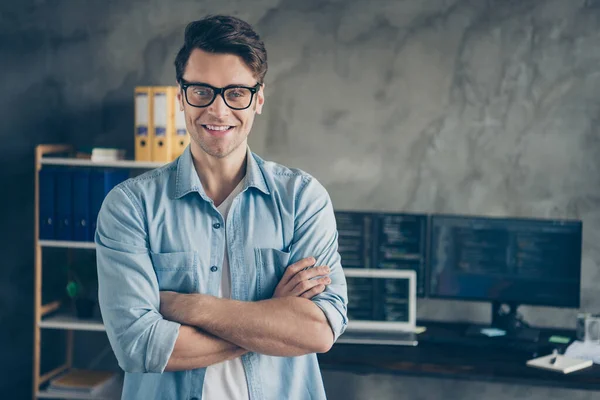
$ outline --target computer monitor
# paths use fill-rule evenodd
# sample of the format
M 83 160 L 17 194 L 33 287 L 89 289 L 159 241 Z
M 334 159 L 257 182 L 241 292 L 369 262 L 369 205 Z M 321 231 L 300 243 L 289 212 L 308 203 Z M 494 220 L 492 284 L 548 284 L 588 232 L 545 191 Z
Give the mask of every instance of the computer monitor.
M 492 324 L 504 329 L 518 328 L 521 321 L 515 319 L 517 306 L 521 304 L 578 308 L 580 304 L 581 255 L 582 243 L 582 222 L 575 220 L 554 220 L 433 215 L 430 220 L 430 236 L 428 252 L 428 290 L 430 297 L 493 302 Z M 501 310 L 504 303 L 510 307 L 508 313 Z
M 395 270 L 414 270 L 416 274 L 417 286 L 417 297 L 424 297 L 426 284 L 425 274 L 426 266 L 427 215 L 421 214 L 345 211 L 335 211 L 338 234 L 338 248 L 344 268 Z

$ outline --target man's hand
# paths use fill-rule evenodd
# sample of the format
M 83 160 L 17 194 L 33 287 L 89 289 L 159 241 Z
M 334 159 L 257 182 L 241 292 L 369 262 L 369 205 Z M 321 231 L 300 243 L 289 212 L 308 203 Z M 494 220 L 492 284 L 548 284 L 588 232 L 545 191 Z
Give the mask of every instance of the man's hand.
M 328 276 L 330 271 L 328 266 L 311 267 L 317 262 L 312 256 L 301 260 L 287 267 L 285 273 L 277 286 L 272 298 L 291 297 L 301 297 L 310 299 L 314 296 L 323 292 L 325 287 L 332 282 Z M 310 279 L 319 276 L 323 277 L 316 279 Z

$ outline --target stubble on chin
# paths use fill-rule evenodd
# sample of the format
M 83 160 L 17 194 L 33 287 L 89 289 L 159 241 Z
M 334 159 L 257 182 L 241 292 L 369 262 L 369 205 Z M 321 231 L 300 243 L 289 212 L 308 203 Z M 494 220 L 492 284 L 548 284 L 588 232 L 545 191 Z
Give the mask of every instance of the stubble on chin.
M 191 137 L 201 149 L 207 154 L 215 158 L 221 159 L 225 158 L 231 154 L 235 151 L 240 148 L 244 142 L 245 137 L 240 138 L 233 143 L 229 144 L 222 144 L 218 143 L 212 144 L 199 138 Z

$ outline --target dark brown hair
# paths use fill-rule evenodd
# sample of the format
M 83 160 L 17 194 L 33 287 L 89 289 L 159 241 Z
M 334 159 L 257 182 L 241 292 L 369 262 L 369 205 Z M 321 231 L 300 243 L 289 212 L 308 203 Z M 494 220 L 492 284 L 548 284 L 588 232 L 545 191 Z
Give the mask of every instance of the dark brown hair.
M 209 16 L 200 20 L 189 23 L 185 29 L 184 44 L 178 53 L 175 59 L 176 76 L 177 82 L 181 83 L 184 72 L 191 53 L 195 49 L 200 49 L 206 52 L 224 54 L 233 54 L 239 56 L 253 73 L 258 82 L 263 83 L 267 70 L 267 53 L 263 42 L 258 35 L 248 23 L 235 17 L 219 15 L 215 16 Z

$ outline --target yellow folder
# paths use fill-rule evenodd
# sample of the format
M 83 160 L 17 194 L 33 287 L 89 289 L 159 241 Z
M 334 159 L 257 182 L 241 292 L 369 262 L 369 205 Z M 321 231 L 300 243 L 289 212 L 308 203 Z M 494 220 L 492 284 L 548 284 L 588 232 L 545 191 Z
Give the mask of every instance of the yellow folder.
M 172 160 L 173 160 L 180 156 L 191 140 L 187 131 L 184 112 L 181 110 L 179 101 L 177 98 L 177 94 L 179 90 L 179 86 L 175 86 L 171 88 L 174 94 L 173 96 L 174 104 L 174 118 L 175 134 L 172 138 L 172 143 L 171 147 L 172 153 Z
M 152 157 L 151 148 L 153 131 L 152 124 L 152 89 L 149 87 L 136 87 L 134 92 L 135 118 L 134 136 L 135 138 L 135 161 L 152 161 Z
M 152 157 L 154 162 L 170 162 L 172 157 L 171 145 L 173 141 L 174 131 L 174 109 L 175 103 L 173 99 L 174 93 L 169 86 L 152 87 L 153 101 L 153 117 L 154 135 L 152 143 Z

